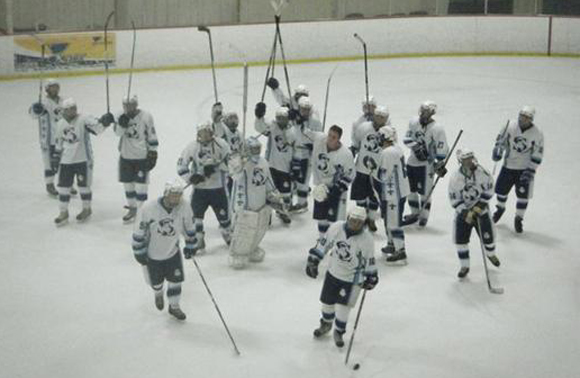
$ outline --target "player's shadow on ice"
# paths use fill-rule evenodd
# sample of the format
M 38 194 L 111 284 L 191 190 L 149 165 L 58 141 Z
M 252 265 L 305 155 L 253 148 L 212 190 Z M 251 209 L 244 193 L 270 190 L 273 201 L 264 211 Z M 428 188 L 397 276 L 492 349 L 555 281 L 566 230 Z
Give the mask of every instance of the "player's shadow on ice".
M 496 230 L 498 234 L 501 238 L 515 238 L 519 241 L 537 246 L 548 247 L 555 247 L 561 245 L 561 239 L 539 232 L 532 230 L 526 230 L 521 234 L 517 234 L 514 229 L 509 226 L 505 224 L 496 225 Z

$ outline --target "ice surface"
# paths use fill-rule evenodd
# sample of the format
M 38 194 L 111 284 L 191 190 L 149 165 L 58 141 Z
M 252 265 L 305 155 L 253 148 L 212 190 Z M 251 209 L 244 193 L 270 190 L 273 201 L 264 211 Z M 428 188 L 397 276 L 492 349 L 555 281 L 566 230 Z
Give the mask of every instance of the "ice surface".
M 59 204 L 45 194 L 36 125 L 26 112 L 38 94 L 37 80 L 0 82 L 1 148 L 0 227 L 0 376 L 36 378 L 157 377 L 430 377 L 576 377 L 580 371 L 580 305 L 578 248 L 580 241 L 577 155 L 580 132 L 578 121 L 580 60 L 539 58 L 483 58 L 376 59 L 369 62 L 370 90 L 380 104 L 387 105 L 401 137 L 422 100 L 433 99 L 439 106 L 438 116 L 451 142 L 461 127 L 466 131 L 459 145 L 473 148 L 482 164 L 491 169 L 491 149 L 498 130 L 526 103 L 537 107 L 536 122 L 545 134 L 546 156 L 536 176 L 535 194 L 525 219 L 523 236 L 513 233 L 514 198 L 511 194 L 507 211 L 497 228 L 497 250 L 503 266 L 491 269 L 492 284 L 506 288 L 503 296 L 488 293 L 477 238 L 471 242 L 472 268 L 468 281 L 457 282 L 458 262 L 450 231 L 453 213 L 446 196 L 447 176 L 436 190 L 430 223 L 424 231 L 410 226 L 406 232 L 408 267 L 389 267 L 379 262 L 380 284 L 367 296 L 350 361 L 363 365 L 357 373 L 343 367 L 345 351 L 338 351 L 330 339 L 314 340 L 311 335 L 318 322 L 321 279 L 312 280 L 303 273 L 308 250 L 314 243 L 318 232 L 310 214 L 299 215 L 287 229 L 277 219 L 261 245 L 267 252 L 265 262 L 240 272 L 227 267 L 227 254 L 212 213 L 206 217 L 208 254 L 197 259 L 243 355 L 236 357 L 192 262 L 187 262 L 182 307 L 189 317 L 183 324 L 154 309 L 152 290 L 145 285 L 141 269 L 133 259 L 130 244 L 131 226 L 122 225 L 124 198 L 122 185 L 117 182 L 117 138 L 111 130 L 93 140 L 96 158 L 93 192 L 93 215 L 88 223 L 56 229 L 53 223 Z M 194 126 L 208 117 L 213 98 L 210 70 L 135 74 L 133 84 L 142 108 L 154 114 L 160 141 L 159 163 L 152 175 L 150 196 L 156 198 L 166 180 L 174 177 L 177 156 L 194 135 Z M 335 123 L 344 126 L 347 145 L 351 124 L 360 114 L 360 102 L 364 95 L 363 61 L 340 63 L 332 82 L 327 126 Z M 101 115 L 105 110 L 105 77 L 62 78 L 62 95 L 76 98 L 80 112 Z M 327 78 L 336 63 L 289 66 L 293 86 L 303 83 L 310 87 L 312 98 L 322 115 Z M 217 70 L 220 98 L 228 109 L 242 110 L 242 68 Z M 247 134 L 253 134 L 253 104 L 260 98 L 265 67 L 251 67 Z M 111 76 L 112 109 L 118 110 L 127 85 L 127 75 Z M 378 258 L 385 240 L 382 226 L 375 237 Z M 71 216 L 80 211 L 79 199 L 71 200 Z M 272 116 L 275 103 L 267 92 L 268 113 Z M 347 338 L 355 320 L 353 310 Z M 282 67 L 276 67 L 277 76 L 282 77 Z

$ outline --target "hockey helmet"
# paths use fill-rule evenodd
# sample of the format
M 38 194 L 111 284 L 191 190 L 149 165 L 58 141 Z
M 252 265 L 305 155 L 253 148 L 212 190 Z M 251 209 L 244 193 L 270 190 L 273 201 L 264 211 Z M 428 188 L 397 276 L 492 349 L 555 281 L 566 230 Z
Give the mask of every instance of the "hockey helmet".
M 309 98 L 310 97 L 304 96 L 298 100 L 298 104 L 299 108 L 304 109 L 308 109 L 308 110 L 312 109 L 312 104 Z
M 467 148 L 459 148 L 456 153 L 457 158 L 459 163 L 461 163 L 465 160 L 470 159 L 475 159 L 475 157 L 474 153 L 471 149 Z
M 197 140 L 199 143 L 206 144 L 212 141 L 213 139 L 214 133 L 213 128 L 211 123 L 207 122 L 200 124 L 197 128 Z
M 519 115 L 521 115 L 527 117 L 533 121 L 535 114 L 535 110 L 533 107 L 529 106 L 523 106 L 519 113 Z
M 348 215 L 348 219 L 354 219 L 358 220 L 365 221 L 367 217 L 366 209 L 360 206 L 355 206 L 349 210 Z
M 70 109 L 77 106 L 77 105 L 74 99 L 72 98 L 68 98 L 64 100 L 62 104 L 62 109 L 65 110 Z
M 305 96 L 309 96 L 309 89 L 303 84 L 301 84 L 297 86 L 294 91 L 294 96 L 297 97 Z
M 397 133 L 395 128 L 391 126 L 382 126 L 378 131 L 380 139 L 381 144 L 385 142 L 395 143 L 397 140 Z
M 431 116 L 435 114 L 437 110 L 437 105 L 432 101 L 428 100 L 428 101 L 423 102 L 420 106 L 418 114 L 421 116 L 425 116 L 426 117 Z
M 224 124 L 230 129 L 236 129 L 239 123 L 238 113 L 231 111 L 229 111 L 224 114 L 223 119 Z
M 48 78 L 44 86 L 44 87 L 46 91 L 49 87 L 56 86 L 60 88 L 60 82 L 57 80 L 53 78 Z
M 253 136 L 246 139 L 246 146 L 248 150 L 250 156 L 259 156 L 261 152 L 262 145 L 258 138 L 254 136 Z
M 362 101 L 362 106 L 364 107 L 368 105 L 375 106 L 376 108 L 377 104 L 376 100 L 373 95 L 369 95 L 368 100 L 368 102 L 366 96 Z

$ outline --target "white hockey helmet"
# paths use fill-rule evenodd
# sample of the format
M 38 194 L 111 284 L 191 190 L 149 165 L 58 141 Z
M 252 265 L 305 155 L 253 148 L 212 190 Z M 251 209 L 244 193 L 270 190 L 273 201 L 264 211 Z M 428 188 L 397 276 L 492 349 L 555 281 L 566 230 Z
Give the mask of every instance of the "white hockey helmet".
M 299 98 L 298 104 L 299 108 L 306 109 L 312 109 L 312 104 L 309 98 L 310 97 L 304 96 Z
M 197 131 L 197 141 L 201 143 L 208 143 L 213 140 L 214 133 L 213 128 L 211 123 L 207 122 L 206 122 L 199 125 L 198 124 Z
M 364 107 L 368 105 L 375 106 L 376 108 L 377 104 L 376 100 L 373 95 L 369 95 L 368 100 L 368 102 L 365 96 L 362 101 L 362 106 Z
M 418 113 L 420 115 L 427 115 L 431 116 L 435 114 L 437 110 L 437 106 L 435 102 L 428 100 L 427 100 L 420 105 Z
M 297 86 L 294 91 L 294 96 L 309 96 L 309 89 L 303 84 L 301 84 Z
M 471 149 L 467 148 L 458 148 L 456 154 L 459 163 L 467 159 L 475 159 L 475 157 L 474 153 Z
M 283 117 L 288 118 L 288 108 L 286 107 L 280 107 L 276 110 L 275 115 L 277 117 Z
M 50 79 L 47 79 L 45 84 L 44 85 L 45 90 L 49 88 L 49 87 L 56 86 L 60 87 L 60 82 L 56 79 L 52 78 L 48 78 Z
M 354 219 L 362 221 L 366 221 L 367 217 L 366 209 L 360 206 L 355 206 L 349 210 L 348 215 L 348 219 Z
M 164 196 L 166 196 L 170 194 L 182 194 L 185 188 L 185 186 L 183 182 L 180 178 L 175 178 L 177 179 L 171 180 L 166 182 L 164 188 Z
M 127 105 L 131 104 L 138 105 L 138 96 L 135 94 L 134 94 L 129 97 L 125 96 L 124 96 L 122 101 L 123 105 Z
M 375 109 L 374 114 L 376 115 L 384 117 L 386 119 L 388 119 L 389 115 L 389 113 L 386 107 L 383 106 L 379 106 Z
M 251 157 L 252 156 L 258 156 L 261 154 L 262 144 L 257 137 L 253 136 L 246 138 L 246 146 Z
M 235 128 L 238 126 L 239 122 L 239 118 L 237 113 L 233 111 L 229 111 L 224 114 L 223 118 L 223 122 L 225 123 L 228 128 Z
M 63 110 L 70 109 L 77 106 L 77 105 L 74 99 L 72 98 L 68 98 L 64 100 L 62 104 L 62 108 Z
M 533 120 L 535 115 L 535 110 L 533 107 L 529 106 L 523 106 L 519 113 L 519 115 L 522 115 L 527 117 Z
M 395 143 L 397 140 L 397 133 L 395 128 L 391 126 L 382 126 L 378 131 L 381 143 L 388 142 Z

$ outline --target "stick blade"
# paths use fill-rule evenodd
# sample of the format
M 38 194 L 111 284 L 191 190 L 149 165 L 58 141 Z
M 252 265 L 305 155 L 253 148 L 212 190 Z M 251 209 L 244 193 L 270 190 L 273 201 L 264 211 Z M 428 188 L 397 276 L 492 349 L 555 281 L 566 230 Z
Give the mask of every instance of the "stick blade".
M 494 294 L 500 294 L 498 295 L 504 294 L 504 290 L 503 288 L 499 288 L 495 287 L 497 288 L 492 287 L 491 289 L 490 287 L 490 292 Z
M 206 26 L 201 25 L 197 27 L 198 31 L 206 32 L 209 33 L 210 31 L 208 27 Z

